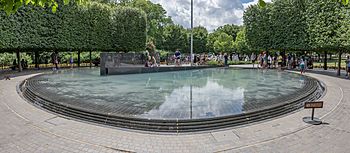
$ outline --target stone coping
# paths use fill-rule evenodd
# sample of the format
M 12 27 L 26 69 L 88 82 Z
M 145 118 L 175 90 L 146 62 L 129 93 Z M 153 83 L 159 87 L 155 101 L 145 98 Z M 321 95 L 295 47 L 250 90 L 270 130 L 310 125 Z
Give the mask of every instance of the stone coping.
M 116 114 L 109 114 L 88 109 L 82 106 L 59 102 L 53 100 L 62 98 L 51 98 L 56 96 L 52 94 L 47 94 L 45 90 L 40 88 L 40 84 L 36 78 L 38 75 L 25 80 L 19 86 L 20 90 L 19 92 L 24 95 L 24 98 L 37 107 L 48 110 L 48 111 L 76 119 L 105 125 L 148 131 L 161 132 L 193 132 L 220 129 L 226 127 L 231 127 L 254 123 L 284 115 L 302 108 L 304 102 L 316 99 L 323 95 L 323 90 L 319 82 L 306 76 L 304 88 L 296 91 L 301 93 L 294 94 L 270 100 L 275 101 L 273 105 L 266 106 L 244 112 L 239 114 L 210 118 L 194 119 L 179 119 L 175 120 L 165 119 L 148 119 Z

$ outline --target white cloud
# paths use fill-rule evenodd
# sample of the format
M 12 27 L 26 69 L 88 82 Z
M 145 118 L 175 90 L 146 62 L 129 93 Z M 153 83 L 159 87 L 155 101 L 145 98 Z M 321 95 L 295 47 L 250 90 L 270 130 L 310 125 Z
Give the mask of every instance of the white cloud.
M 194 26 L 198 26 L 200 25 L 205 27 L 210 31 L 222 25 L 227 24 L 235 24 L 242 25 L 243 10 L 243 6 L 240 0 L 194 0 Z M 182 25 L 188 28 L 190 27 L 190 0 L 151 0 L 152 2 L 161 4 L 163 7 L 172 18 L 175 23 Z
M 202 26 L 206 27 L 210 31 L 211 31 L 220 26 L 227 24 L 231 24 L 242 25 L 243 23 L 243 14 L 245 9 L 249 6 L 257 3 L 259 0 L 251 0 L 251 2 L 243 3 L 239 0 L 194 0 L 194 26 Z M 190 0 L 151 0 L 152 2 L 161 4 L 168 14 L 168 16 L 171 16 L 174 22 L 188 28 L 190 27 Z M 266 2 L 271 2 L 271 0 L 266 0 Z

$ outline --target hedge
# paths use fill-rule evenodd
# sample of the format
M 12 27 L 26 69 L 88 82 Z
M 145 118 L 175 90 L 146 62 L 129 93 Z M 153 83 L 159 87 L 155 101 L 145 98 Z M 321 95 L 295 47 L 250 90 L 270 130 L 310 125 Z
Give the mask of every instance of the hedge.
M 0 11 L 0 51 L 13 51 L 17 50 L 24 51 L 45 51 L 49 50 L 62 51 L 67 51 L 71 50 L 76 51 L 88 51 L 92 50 L 97 51 L 141 51 L 145 49 L 146 39 L 146 16 L 144 12 L 138 9 L 126 7 L 120 7 L 103 4 L 95 2 L 90 2 L 83 5 L 70 4 L 68 5 L 59 5 L 56 13 L 52 13 L 50 8 L 44 8 L 29 6 L 20 8 L 17 13 L 8 16 L 4 11 Z

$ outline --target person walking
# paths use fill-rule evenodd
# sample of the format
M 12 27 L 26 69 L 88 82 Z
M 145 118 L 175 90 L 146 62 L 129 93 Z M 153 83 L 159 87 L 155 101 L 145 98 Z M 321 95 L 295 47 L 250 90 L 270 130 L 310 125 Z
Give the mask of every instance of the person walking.
M 255 59 L 256 61 L 256 55 L 253 53 L 252 52 L 251 59 L 253 66 L 254 69 Z
M 303 59 L 301 59 L 300 62 L 300 68 L 301 74 L 305 73 L 305 63 Z
M 228 57 L 227 53 L 224 53 L 224 66 L 227 67 L 228 67 Z
M 175 55 L 175 62 L 177 66 L 180 66 L 181 62 L 180 64 L 181 60 L 180 62 L 181 58 L 181 53 L 178 48 L 175 52 L 174 57 Z
M 350 78 L 350 58 L 348 55 L 347 58 L 346 62 L 347 64 L 346 63 L 347 74 L 346 72 L 347 78 Z
M 59 64 L 58 59 L 58 52 L 56 51 L 51 54 L 52 61 L 55 66 L 54 70 L 58 70 L 58 62 Z
M 277 59 L 278 63 L 278 66 L 279 70 L 282 70 L 282 66 L 283 58 L 281 54 L 280 54 Z
M 268 56 L 268 68 L 271 69 L 271 64 L 272 66 L 273 60 L 272 58 L 269 54 Z
M 70 61 L 69 59 L 70 64 L 70 68 L 73 69 L 73 63 L 74 63 L 72 54 L 71 52 Z

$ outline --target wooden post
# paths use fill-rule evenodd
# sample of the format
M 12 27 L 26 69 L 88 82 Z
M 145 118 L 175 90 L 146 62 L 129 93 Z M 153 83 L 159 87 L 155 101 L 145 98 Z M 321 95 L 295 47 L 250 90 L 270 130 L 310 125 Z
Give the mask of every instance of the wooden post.
M 90 50 L 89 54 L 90 64 L 90 69 L 92 66 L 92 51 Z
M 78 67 L 80 67 L 80 62 L 81 64 L 80 57 L 80 51 L 78 51 Z
M 340 76 L 341 74 L 341 61 L 342 53 L 343 52 L 339 51 L 339 55 L 338 64 L 338 68 L 337 75 Z
M 327 51 L 325 51 L 324 54 L 324 70 L 327 70 Z
M 18 63 L 17 61 L 18 65 L 18 69 L 20 73 L 22 70 L 21 59 L 20 55 L 20 51 L 17 50 L 16 53 L 17 59 Z

